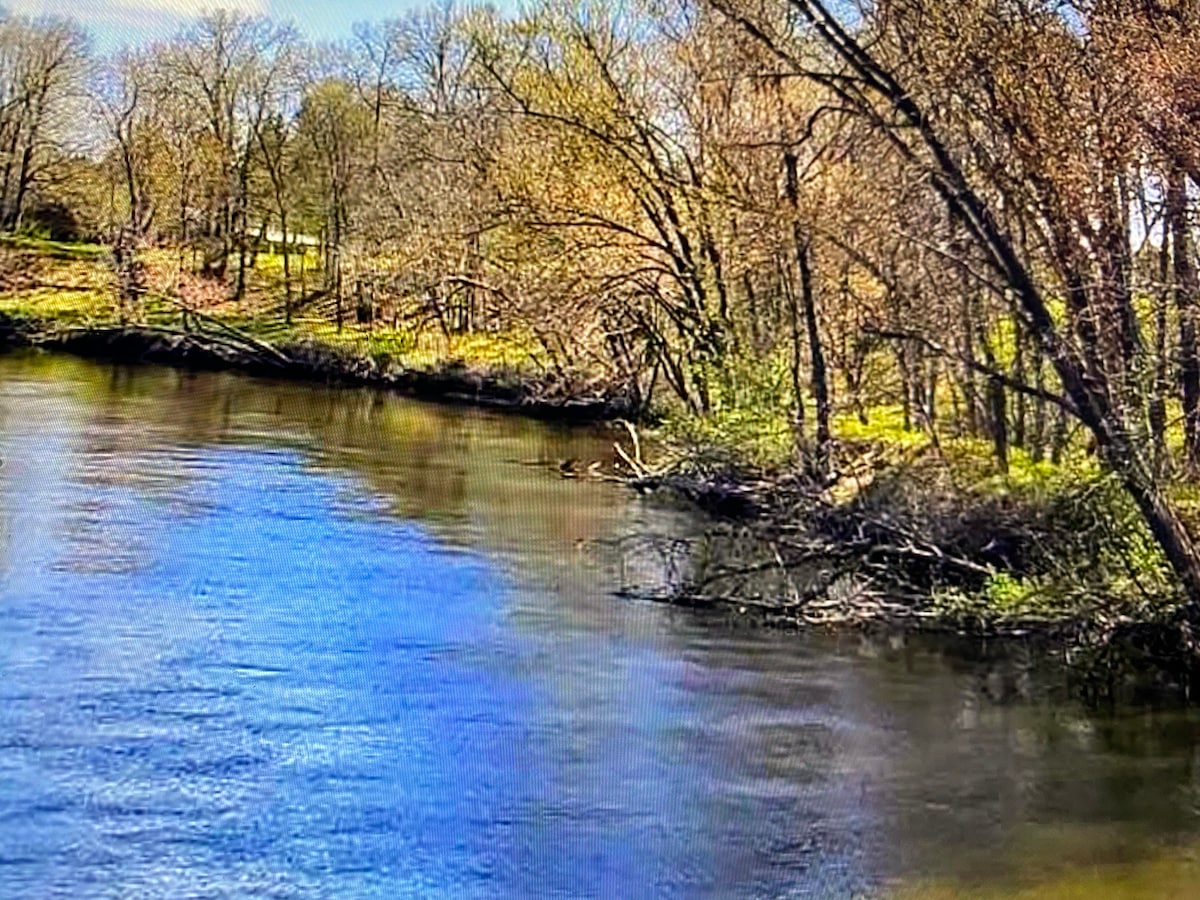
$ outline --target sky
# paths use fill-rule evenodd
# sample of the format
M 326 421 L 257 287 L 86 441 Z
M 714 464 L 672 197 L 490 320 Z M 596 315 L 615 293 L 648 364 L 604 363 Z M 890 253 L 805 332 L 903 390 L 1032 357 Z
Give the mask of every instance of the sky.
M 136 47 L 170 36 L 190 17 L 220 7 L 253 14 L 266 14 L 276 19 L 293 21 L 301 31 L 314 40 L 333 39 L 350 36 L 352 23 L 367 20 L 375 21 L 403 16 L 409 12 L 430 5 L 429 0 L 6 0 L 0 0 L 12 12 L 28 16 L 51 15 L 73 18 L 87 28 L 93 36 L 98 52 L 107 53 L 126 46 Z

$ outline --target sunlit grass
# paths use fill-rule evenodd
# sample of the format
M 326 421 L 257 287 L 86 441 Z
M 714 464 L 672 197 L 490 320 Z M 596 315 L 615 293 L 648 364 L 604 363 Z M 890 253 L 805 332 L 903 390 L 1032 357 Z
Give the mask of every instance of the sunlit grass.
M 399 367 L 429 370 L 456 366 L 479 372 L 538 373 L 547 366 L 541 346 L 531 334 L 519 331 L 478 333 L 446 336 L 440 333 L 420 333 L 406 328 L 374 327 L 344 323 L 340 330 L 335 323 L 317 319 L 298 319 L 278 333 L 292 340 L 306 340 Z
M 31 251 L 50 258 L 97 261 L 101 259 L 110 251 L 105 245 L 77 242 L 64 242 L 23 234 L 0 235 L 0 246 L 8 247 L 13 249 Z
M 115 321 L 116 311 L 112 296 L 103 290 L 90 289 L 80 290 L 58 290 L 50 288 L 25 291 L 15 294 L 0 294 L 0 312 L 21 319 L 50 322 L 56 325 L 71 326 Z
M 543 347 L 530 332 L 522 330 L 448 335 L 432 329 L 422 332 L 410 328 L 360 324 L 348 315 L 340 327 L 328 318 L 299 314 L 286 323 L 280 303 L 281 287 L 270 283 L 282 277 L 282 254 L 259 253 L 250 292 L 244 301 L 219 300 L 203 314 L 255 338 L 276 343 L 311 343 L 349 356 L 372 359 L 380 368 L 436 370 L 456 367 L 490 375 L 526 377 L 545 373 L 552 367 Z M 114 324 L 120 319 L 109 270 L 97 261 L 104 248 L 91 245 L 60 245 L 34 238 L 11 237 L 3 239 L 12 248 L 27 252 L 43 269 L 38 280 L 55 287 L 36 287 L 0 293 L 0 312 L 56 326 Z M 147 248 L 138 257 L 146 267 L 149 293 L 137 310 L 126 310 L 130 320 L 165 326 L 180 325 L 180 309 L 157 294 L 172 292 L 179 267 L 178 251 L 168 248 Z M 299 258 L 293 256 L 295 289 L 299 289 Z M 317 261 L 310 252 L 304 264 L 311 275 Z

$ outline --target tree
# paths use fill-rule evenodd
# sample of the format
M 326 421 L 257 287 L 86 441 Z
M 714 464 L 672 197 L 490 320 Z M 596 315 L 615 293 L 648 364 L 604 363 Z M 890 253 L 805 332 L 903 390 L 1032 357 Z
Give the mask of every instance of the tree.
M 240 300 L 245 290 L 252 167 L 260 129 L 294 65 L 294 31 L 266 20 L 220 11 L 200 17 L 194 26 L 179 36 L 164 57 L 164 70 L 172 80 L 174 89 L 201 113 L 219 176 L 206 230 L 215 241 L 205 265 L 213 273 L 223 276 L 233 250 L 238 252 L 238 271 L 234 294 Z
M 335 295 L 337 324 L 340 330 L 343 323 L 343 251 L 350 224 L 350 211 L 354 197 L 356 178 L 361 172 L 371 134 L 371 111 L 362 102 L 352 85 L 341 79 L 331 78 L 320 82 L 306 93 L 301 106 L 297 126 L 297 139 L 305 146 L 309 183 L 317 189 L 318 209 L 326 246 L 326 270 L 327 286 Z
M 87 36 L 73 23 L 51 20 L 33 21 L 11 16 L 0 19 L 0 228 L 15 229 L 20 227 L 30 196 L 45 173 L 64 152 L 65 144 L 75 130 L 74 113 L 84 96 L 83 85 L 88 49 Z
M 128 204 L 127 226 L 134 236 L 140 236 L 149 228 L 155 212 L 150 183 L 152 177 L 153 155 L 152 143 L 155 135 L 150 60 L 134 54 L 124 54 L 103 72 L 94 94 L 108 138 L 114 143 L 120 170 L 123 176 Z
M 918 0 L 888 3 L 872 9 L 877 17 L 858 27 L 885 46 L 870 48 L 820 0 L 789 0 L 789 6 L 805 25 L 804 34 L 829 58 L 815 59 L 810 44 L 797 42 L 753 11 L 725 0 L 713 4 L 786 62 L 794 72 L 821 84 L 843 105 L 873 124 L 904 159 L 926 176 L 996 284 L 1054 369 L 1064 393 L 1055 400 L 1087 427 L 1103 462 L 1120 479 L 1191 599 L 1190 613 L 1200 612 L 1200 553 L 1155 475 L 1138 420 L 1145 408 L 1136 395 L 1144 352 L 1128 283 L 1128 232 L 1117 172 L 1125 147 L 1109 127 L 1118 100 L 1085 103 L 1075 91 L 1086 92 L 1088 71 L 1062 65 L 1063 53 L 1089 63 L 1088 48 L 1072 21 L 1023 3 L 981 2 L 950 7 Z M 987 111 L 994 135 L 1012 134 L 1014 156 L 1023 163 L 1022 184 L 1012 189 L 1007 176 L 986 167 L 967 168 L 968 160 L 953 149 L 953 120 L 943 117 L 934 101 L 939 87 L 959 97 L 964 108 Z M 1048 297 L 1049 284 L 1029 257 L 1023 258 L 997 210 L 1002 198 L 1018 204 L 1023 192 L 1032 192 L 1043 220 L 1043 249 L 1066 299 L 1064 312 L 1056 313 Z M 1056 62 L 1041 71 L 1045 85 L 1028 84 L 1028 67 L 1015 83 L 1007 70 L 1019 56 L 998 54 L 993 39 L 1034 41 L 1034 52 Z M 911 81 L 904 83 L 886 48 L 897 47 L 895 58 L 921 44 L 928 52 L 904 57 L 912 61 Z M 965 78 L 960 56 L 954 87 L 949 68 L 931 63 L 941 53 L 962 54 L 973 78 Z M 1070 102 L 1046 107 L 1021 94 L 1039 89 Z M 1092 142 L 1071 155 L 1057 156 L 1063 141 L 1083 136 Z M 1063 108 L 1082 116 L 1085 129 L 1063 127 Z

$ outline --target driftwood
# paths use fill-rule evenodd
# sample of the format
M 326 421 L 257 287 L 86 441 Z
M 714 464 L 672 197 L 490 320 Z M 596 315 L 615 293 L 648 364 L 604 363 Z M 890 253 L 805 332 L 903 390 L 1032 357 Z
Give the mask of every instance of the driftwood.
M 639 480 L 644 480 L 651 476 L 650 469 L 642 459 L 641 442 L 635 426 L 627 420 L 621 419 L 617 422 L 626 429 L 632 441 L 632 454 L 626 451 L 620 442 L 614 442 L 614 450 L 620 460 L 624 462 Z

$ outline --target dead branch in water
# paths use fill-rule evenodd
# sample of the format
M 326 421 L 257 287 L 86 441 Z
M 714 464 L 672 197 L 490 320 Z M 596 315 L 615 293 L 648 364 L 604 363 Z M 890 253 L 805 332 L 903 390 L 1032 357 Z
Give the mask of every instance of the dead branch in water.
M 102 327 L 86 326 L 63 328 L 31 336 L 30 343 L 43 346 L 78 347 L 89 345 L 111 348 L 126 347 L 129 353 L 138 357 L 150 357 L 163 354 L 181 358 L 193 354 L 229 365 L 242 366 L 253 364 L 272 369 L 284 370 L 291 364 L 291 359 L 278 351 L 274 353 L 229 336 L 202 331 L 186 330 L 152 325 Z
M 801 478 L 784 479 L 688 476 L 670 473 L 630 478 L 627 483 L 639 490 L 669 490 L 727 518 L 723 524 L 714 522 L 693 544 L 690 563 L 668 589 L 645 592 L 633 587 L 627 594 L 693 607 L 755 610 L 780 619 L 828 624 L 888 620 L 928 621 L 935 618 L 933 595 L 944 589 L 978 590 L 1000 572 L 1020 573 L 1050 556 L 1055 533 L 1038 511 L 997 498 L 964 497 L 945 489 L 930 470 L 905 467 L 876 471 L 867 491 L 856 491 L 849 500 L 835 501 L 827 488 Z
M 621 419 L 617 421 L 625 427 L 631 438 L 633 449 L 632 456 L 627 452 L 619 441 L 613 444 L 614 450 L 620 459 L 625 463 L 638 479 L 644 479 L 650 476 L 650 470 L 642 459 L 641 444 L 637 429 L 627 420 Z
M 177 308 L 188 317 L 211 326 L 235 339 L 258 353 L 272 357 L 282 365 L 291 365 L 293 359 L 270 343 L 254 337 L 217 318 L 198 311 L 179 299 L 168 295 L 158 293 L 150 295 Z

